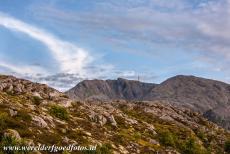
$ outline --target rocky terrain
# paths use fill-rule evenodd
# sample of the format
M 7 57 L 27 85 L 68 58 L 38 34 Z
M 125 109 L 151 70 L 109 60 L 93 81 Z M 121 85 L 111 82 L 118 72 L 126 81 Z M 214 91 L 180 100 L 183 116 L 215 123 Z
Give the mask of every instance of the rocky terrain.
M 165 101 L 171 104 L 175 104 L 179 106 L 188 108 L 194 111 L 203 114 L 207 118 L 212 121 L 227 129 L 230 129 L 230 85 L 222 82 L 191 76 L 184 76 L 180 75 L 169 79 L 165 81 L 160 84 L 154 84 L 144 83 L 136 81 L 127 80 L 123 79 L 102 81 L 102 80 L 83 81 L 73 88 L 66 93 L 69 97 L 74 99 L 89 100 L 97 99 L 104 100 L 119 100 L 121 99 L 128 100 L 151 101 L 156 100 L 161 101 Z M 113 83 L 112 86 L 108 83 Z
M 37 145 L 41 144 L 52 145 L 67 145 L 72 144 L 84 146 L 91 145 L 97 145 L 97 151 L 69 152 L 72 153 L 87 153 L 108 154 L 112 153 L 117 154 L 126 154 L 130 153 L 151 154 L 157 153 L 162 154 L 210 154 L 208 153 L 219 154 L 229 152 L 230 133 L 205 119 L 198 113 L 192 112 L 188 109 L 175 106 L 164 101 L 151 101 L 147 102 L 129 101 L 97 101 L 93 100 L 89 101 L 74 101 L 70 99 L 64 94 L 45 85 L 39 84 L 9 76 L 0 76 L 0 134 L 1 139 L 0 146 L 17 145 Z M 0 153 L 26 153 L 26 151 L 16 152 L 5 151 L 1 148 Z M 69 153 L 66 151 L 60 151 L 57 153 Z M 34 153 L 47 153 L 38 151 Z

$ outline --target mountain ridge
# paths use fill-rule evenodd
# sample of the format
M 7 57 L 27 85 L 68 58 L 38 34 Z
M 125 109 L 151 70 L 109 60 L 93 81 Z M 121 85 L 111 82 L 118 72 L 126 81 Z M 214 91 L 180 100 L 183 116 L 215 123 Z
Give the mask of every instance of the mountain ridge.
M 144 96 L 145 93 L 149 91 L 153 87 L 157 84 L 145 83 L 133 80 L 128 80 L 121 78 L 116 79 L 118 80 L 96 80 L 98 79 L 92 80 L 86 80 L 82 82 L 79 83 L 79 84 L 68 91 L 65 93 L 68 95 L 72 98 L 75 99 L 83 100 L 87 97 L 90 97 L 90 99 L 109 100 L 117 99 L 134 100 L 141 100 Z M 83 91 L 86 90 L 85 92 L 81 93 L 81 91 Z
M 194 111 L 202 113 L 205 117 L 214 122 L 230 130 L 230 117 L 225 115 L 229 112 L 230 114 L 230 85 L 226 83 L 220 81 L 192 76 L 179 75 L 174 77 L 170 78 L 159 84 L 145 83 L 133 80 L 128 80 L 122 79 L 123 82 L 120 83 L 121 79 L 115 80 L 100 80 L 100 82 L 97 80 L 89 80 L 81 82 L 73 88 L 66 92 L 66 93 L 70 98 L 82 100 L 99 100 L 103 101 L 114 100 L 120 100 L 120 99 L 132 101 L 147 101 L 162 100 L 184 107 L 191 109 Z M 104 86 L 106 89 L 102 90 Z M 89 94 L 84 96 L 83 94 Z

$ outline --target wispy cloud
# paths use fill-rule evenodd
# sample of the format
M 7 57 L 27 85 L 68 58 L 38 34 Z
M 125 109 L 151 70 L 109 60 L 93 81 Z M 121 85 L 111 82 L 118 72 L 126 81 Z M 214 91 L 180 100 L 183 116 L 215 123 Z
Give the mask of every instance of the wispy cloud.
M 94 9 L 89 12 L 79 12 L 60 10 L 52 6 L 36 7 L 32 9 L 37 12 L 35 15 L 42 20 L 49 20 L 57 22 L 66 23 L 66 26 L 71 25 L 83 25 L 85 30 L 97 31 L 105 31 L 109 32 L 102 36 L 106 40 L 117 40 L 113 47 L 129 47 L 130 41 L 134 40 L 140 44 L 145 44 L 148 48 L 141 51 L 150 54 L 155 55 L 157 51 L 155 47 L 158 46 L 162 49 L 165 48 L 165 52 L 171 53 L 170 49 L 181 49 L 188 53 L 193 52 L 199 54 L 200 57 L 210 58 L 212 62 L 214 61 L 224 67 L 229 65 L 230 49 L 230 30 L 229 32 L 230 21 L 229 17 L 230 13 L 230 0 L 204 0 L 200 1 L 178 0 L 166 1 L 168 0 L 134 0 L 129 1 L 117 0 L 118 1 L 108 0 L 96 4 Z M 216 57 L 219 57 L 223 59 L 221 65 L 218 61 Z M 106 42 L 113 44 L 113 41 Z M 115 32 L 111 35 L 110 31 Z M 136 51 L 135 48 L 130 50 Z
M 8 63 L 10 62 L 5 62 L 2 60 L 1 59 L 0 66 L 1 67 L 2 67 L 12 71 L 13 72 L 17 74 L 29 74 L 33 76 L 39 74 L 47 75 L 49 73 L 46 70 L 40 67 L 36 66 L 19 66 L 12 64 Z
M 31 25 L 19 20 L 4 14 L 0 12 L 0 26 L 4 26 L 4 27 L 13 31 L 21 32 L 29 36 L 34 39 L 39 41 L 48 47 L 49 50 L 60 66 L 60 72 L 71 73 L 76 73 L 82 75 L 85 73 L 83 68 L 89 63 L 92 61 L 92 58 L 87 51 L 71 43 L 60 39 L 46 31 L 35 26 Z M 16 66 L 13 67 L 12 65 L 8 64 L 4 64 L 4 66 L 13 70 L 13 71 L 17 71 Z

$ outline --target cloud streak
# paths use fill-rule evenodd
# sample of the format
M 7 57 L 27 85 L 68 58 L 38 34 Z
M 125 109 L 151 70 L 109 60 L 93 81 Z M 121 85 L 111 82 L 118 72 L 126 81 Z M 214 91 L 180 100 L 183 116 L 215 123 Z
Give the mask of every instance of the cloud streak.
M 39 41 L 45 45 L 46 45 L 49 50 L 55 59 L 58 63 L 60 68 L 59 72 L 72 73 L 76 73 L 81 75 L 85 75 L 84 68 L 85 66 L 92 61 L 92 58 L 86 50 L 82 49 L 71 43 L 60 39 L 55 36 L 44 30 L 16 19 L 5 14 L 0 12 L 0 26 L 2 26 L 10 30 L 23 33 L 34 39 Z M 14 71 L 17 71 L 16 67 L 12 67 L 12 65 L 8 64 L 0 64 Z M 28 70 L 27 67 L 25 70 L 29 71 Z M 35 69 L 36 70 L 40 71 L 41 70 Z
M 114 46 L 114 48 L 121 47 L 126 50 L 130 50 L 134 52 L 138 50 L 137 52 L 146 53 L 150 55 L 156 55 L 157 49 L 163 49 L 159 52 L 171 53 L 171 49 L 181 49 L 187 54 L 197 54 L 198 56 L 193 58 L 196 60 L 210 59 L 202 62 L 207 63 L 211 66 L 216 67 L 217 64 L 225 73 L 230 62 L 229 57 L 230 59 L 230 29 L 229 31 L 230 23 L 230 1 L 228 0 L 204 0 L 200 1 L 178 0 L 166 1 L 168 0 L 137 0 L 127 1 L 119 0 L 115 1 L 109 0 L 96 4 L 94 9 L 89 12 L 79 12 L 60 10 L 52 6 L 38 7 L 34 9 L 37 13 L 35 15 L 42 20 L 58 23 L 65 23 L 66 27 L 73 25 L 82 25 L 86 31 L 99 32 L 107 31 L 106 35 L 101 35 L 102 39 L 110 40 L 106 42 Z M 133 40 L 141 45 L 145 44 L 147 48 L 143 50 L 140 49 L 130 48 L 130 42 Z M 112 35 L 108 32 L 113 31 Z M 117 42 L 111 41 L 113 39 Z M 220 63 L 219 59 L 222 59 Z M 230 71 L 226 73 L 230 74 Z
M 8 63 L 3 61 L 0 62 L 0 67 L 2 67 L 12 71 L 13 72 L 18 74 L 22 74 L 23 71 L 23 74 L 29 74 L 34 76 L 35 75 L 39 73 L 41 73 L 45 75 L 46 74 L 48 74 L 48 72 L 42 68 L 37 66 L 17 66 L 13 64 Z

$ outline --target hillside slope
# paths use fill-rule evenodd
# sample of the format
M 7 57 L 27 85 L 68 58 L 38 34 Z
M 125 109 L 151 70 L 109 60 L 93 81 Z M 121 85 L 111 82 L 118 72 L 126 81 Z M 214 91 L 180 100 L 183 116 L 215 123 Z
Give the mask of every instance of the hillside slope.
M 119 79 L 112 82 L 116 85 L 115 87 L 123 87 L 123 90 L 119 90 L 119 95 L 111 95 L 117 89 L 106 83 L 109 81 L 104 81 L 100 80 L 100 82 L 95 80 L 91 81 L 84 81 L 80 83 L 75 87 L 70 90 L 66 93 L 70 97 L 74 99 L 88 100 L 88 99 L 111 100 L 109 99 L 118 100 L 122 99 L 127 100 L 139 100 L 144 101 L 163 100 L 169 103 L 188 108 L 200 113 L 210 120 L 226 128 L 226 129 L 230 129 L 230 115 L 229 117 L 230 109 L 230 85 L 222 82 L 191 76 L 184 76 L 180 75 L 171 78 L 157 85 L 157 84 L 142 83 L 137 81 L 133 81 L 125 80 L 125 85 L 123 82 L 119 82 Z M 138 86 L 133 86 L 135 82 Z M 106 86 L 105 90 L 100 90 L 105 88 Z
M 145 96 L 144 100 L 166 100 L 174 104 L 188 108 L 201 113 L 207 118 L 212 121 L 230 130 L 230 115 L 229 117 L 230 110 L 230 85 L 222 82 L 191 76 L 177 76 L 167 80 L 151 90 L 152 91 Z
M 89 101 L 87 102 L 73 101 L 68 99 L 66 95 L 44 85 L 36 84 L 29 81 L 7 76 L 0 76 L 0 113 L 0 126 L 1 146 L 12 144 L 15 145 L 36 145 L 40 144 L 53 145 L 62 145 L 75 144 L 84 146 L 91 145 L 97 145 L 97 151 L 71 152 L 74 153 L 101 153 L 105 154 L 116 153 L 153 153 L 158 152 L 163 154 L 170 153 L 180 153 L 184 154 L 193 153 L 200 154 L 211 153 L 224 153 L 224 144 L 230 137 L 229 132 L 208 121 L 198 114 L 184 108 L 180 108 L 159 101 L 143 102 L 116 101 L 106 102 Z

